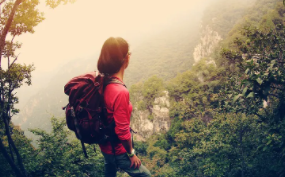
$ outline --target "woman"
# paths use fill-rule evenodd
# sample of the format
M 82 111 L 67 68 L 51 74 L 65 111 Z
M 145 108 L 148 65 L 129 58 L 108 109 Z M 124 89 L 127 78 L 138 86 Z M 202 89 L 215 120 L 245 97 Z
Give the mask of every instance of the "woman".
M 132 110 L 132 106 L 129 100 L 129 93 L 126 87 L 122 84 L 110 83 L 105 88 L 104 93 L 104 97 L 105 105 L 107 109 L 107 120 L 110 124 L 114 119 L 115 123 L 115 132 L 119 139 L 121 143 L 117 143 L 113 146 L 114 148 L 114 152 L 110 142 L 104 145 L 100 145 L 100 148 L 105 159 L 105 177 L 111 177 L 116 176 L 117 171 L 117 167 L 127 172 L 130 176 L 145 177 L 151 176 L 149 171 L 142 165 L 140 160 L 135 154 L 134 150 L 132 146 L 132 142 L 130 128 L 130 119 Z M 122 38 L 118 37 L 118 38 L 111 37 L 107 39 L 103 45 L 97 66 L 100 73 L 102 73 L 106 76 L 116 79 L 123 83 L 124 71 L 128 66 L 130 58 L 129 47 L 128 43 Z

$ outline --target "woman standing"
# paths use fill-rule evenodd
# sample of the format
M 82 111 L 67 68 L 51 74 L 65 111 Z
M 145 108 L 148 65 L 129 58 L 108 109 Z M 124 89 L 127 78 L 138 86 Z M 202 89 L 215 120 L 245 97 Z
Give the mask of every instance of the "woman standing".
M 130 176 L 143 177 L 147 177 L 151 176 L 150 172 L 146 167 L 142 165 L 140 159 L 135 155 L 135 151 L 132 145 L 132 141 L 130 129 L 130 119 L 132 110 L 132 106 L 129 100 L 129 93 L 127 89 L 124 85 L 120 84 L 110 83 L 105 87 L 104 94 L 104 98 L 105 104 L 107 111 L 107 122 L 110 123 L 114 120 L 115 124 L 115 132 L 120 142 L 113 145 L 113 150 L 110 142 L 104 145 L 100 145 L 101 151 L 105 159 L 105 177 L 115 177 L 117 172 L 117 167 L 127 172 Z M 122 83 L 123 83 L 124 71 L 128 66 L 130 58 L 129 46 L 127 42 L 122 38 L 118 37 L 119 38 L 109 37 L 103 45 L 97 66 L 100 73 L 102 73 L 107 77 L 114 79 L 116 79 Z

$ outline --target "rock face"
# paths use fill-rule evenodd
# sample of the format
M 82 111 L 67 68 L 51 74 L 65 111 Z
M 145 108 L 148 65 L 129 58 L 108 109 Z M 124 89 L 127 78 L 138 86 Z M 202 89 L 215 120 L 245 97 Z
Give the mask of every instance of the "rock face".
M 138 133 L 134 135 L 136 140 L 140 141 L 144 141 L 146 137 L 147 138 L 150 137 L 152 134 L 157 133 L 165 132 L 169 130 L 171 121 L 169 115 L 169 109 L 170 105 L 169 100 L 169 96 L 167 91 L 164 91 L 165 95 L 166 96 L 159 97 L 155 99 L 154 104 L 152 110 L 152 115 L 153 119 L 152 121 L 147 118 L 151 115 L 150 114 L 148 110 L 138 110 L 136 106 L 134 106 L 134 109 L 132 115 L 131 121 L 131 125 L 132 129 Z
M 209 56 L 214 50 L 217 45 L 222 39 L 222 38 L 218 33 L 218 32 L 212 30 L 211 27 L 207 26 L 203 29 L 201 40 L 200 38 L 201 42 L 195 47 L 193 54 L 193 58 L 194 56 L 195 63 L 199 61 L 202 58 Z

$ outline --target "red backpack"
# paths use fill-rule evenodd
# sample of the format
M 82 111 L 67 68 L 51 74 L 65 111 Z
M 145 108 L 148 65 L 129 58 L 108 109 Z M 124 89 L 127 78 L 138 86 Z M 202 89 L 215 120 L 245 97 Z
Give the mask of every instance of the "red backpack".
M 115 125 L 114 121 L 108 125 L 106 118 L 106 109 L 104 105 L 104 100 L 103 96 L 104 90 L 107 84 L 112 83 L 120 84 L 125 86 L 122 82 L 114 78 L 107 78 L 95 71 L 82 75 L 75 77 L 68 82 L 64 87 L 64 91 L 69 97 L 69 102 L 67 106 L 63 107 L 63 110 L 65 110 L 66 118 L 66 122 L 69 129 L 75 132 L 76 136 L 81 142 L 84 153 L 86 157 L 88 157 L 85 148 L 84 143 L 91 144 L 103 144 L 109 141 L 113 142 L 118 139 L 115 134 L 114 129 Z

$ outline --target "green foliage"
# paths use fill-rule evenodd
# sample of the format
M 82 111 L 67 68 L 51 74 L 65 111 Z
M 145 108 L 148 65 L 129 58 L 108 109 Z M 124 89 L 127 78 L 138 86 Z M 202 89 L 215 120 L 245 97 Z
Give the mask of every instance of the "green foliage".
M 130 99 L 140 111 L 147 109 L 151 112 L 155 98 L 163 96 L 165 88 L 169 93 L 171 101 L 170 114 L 172 121 L 170 129 L 167 133 L 154 135 L 146 142 L 135 142 L 135 147 L 140 159 L 151 169 L 153 176 L 214 176 L 249 177 L 254 176 L 267 177 L 284 176 L 285 148 L 285 97 L 284 92 L 285 88 L 284 51 L 285 47 L 284 6 L 276 0 L 260 0 L 247 12 L 243 7 L 247 1 L 232 3 L 221 0 L 217 5 L 217 9 L 213 8 L 206 12 L 204 19 L 206 23 L 225 37 L 229 34 L 222 44 L 225 48 L 217 51 L 211 56 L 214 58 L 205 58 L 195 64 L 191 70 L 178 75 L 164 84 L 162 79 L 154 76 L 143 82 L 133 85 L 130 90 Z M 103 176 L 104 161 L 101 154 L 94 153 L 91 146 L 87 146 L 87 151 L 90 158 L 85 159 L 79 142 L 70 138 L 70 133 L 65 127 L 65 121 L 51 118 L 52 131 L 48 132 L 40 129 L 31 130 L 34 135 L 39 137 L 37 141 L 37 148 L 33 147 L 20 129 L 12 125 L 12 137 L 16 145 L 21 147 L 19 151 L 29 176 Z M 31 73 L 34 69 L 32 65 L 28 66 L 24 65 L 14 64 L 7 71 L 0 70 L 1 94 L 6 97 L 15 89 L 20 87 L 24 83 L 31 84 Z M 29 5 L 34 8 L 37 4 L 38 0 L 31 0 L 21 4 L 18 8 L 33 18 L 27 20 L 17 12 L 13 23 L 10 29 L 11 34 L 18 35 L 27 32 L 33 32 L 33 27 L 44 19 L 38 11 L 29 11 L 24 8 Z M 15 51 L 22 45 L 9 40 L 6 44 L 3 54 L 5 58 L 17 58 Z M 12 170 L 1 153 L 0 158 L 1 163 L 0 170 L 0 176 L 11 176 Z M 4 124 L 0 121 L 0 136 L 5 148 L 10 156 L 14 158 L 7 139 L 4 135 Z M 11 114 L 19 112 L 12 105 L 19 101 L 13 94 L 9 101 L 2 106 L 0 111 L 10 106 Z M 61 3 L 72 2 L 68 0 L 51 1 L 47 0 L 46 4 L 53 8 Z M 7 14 L 1 20 L 6 21 L 13 4 L 11 0 L 4 9 L 3 14 Z M 23 21 L 21 31 L 17 31 L 17 22 Z M 175 73 L 172 69 L 168 75 L 163 75 L 163 79 Z M 149 67 L 156 71 L 161 71 L 157 68 Z M 153 120 L 153 115 L 149 114 L 149 119 Z
M 219 70 L 215 70 L 214 64 L 206 64 L 205 58 L 195 65 L 192 70 L 179 75 L 168 83 L 167 87 L 170 95 L 172 99 L 170 111 L 170 117 L 178 117 L 181 119 L 190 119 L 196 117 L 200 117 L 202 118 L 206 116 L 202 112 L 211 112 L 211 106 L 215 106 L 217 103 L 217 94 L 222 85 L 219 84 L 220 80 L 216 80 L 219 76 Z
M 223 91 L 223 95 L 233 95 L 234 106 L 229 100 L 232 98 L 228 97 L 223 103 L 224 107 L 232 110 L 241 111 L 251 114 L 257 114 L 259 110 L 263 108 L 264 106 L 263 100 L 267 101 L 272 100 L 279 99 L 281 102 L 284 96 L 282 91 L 284 82 L 283 55 L 285 45 L 284 42 L 284 38 L 285 32 L 283 23 L 280 16 L 276 16 L 272 19 L 272 13 L 268 15 L 274 24 L 274 28 L 265 27 L 262 20 L 260 29 L 247 27 L 243 30 L 242 34 L 247 37 L 247 42 L 243 44 L 242 39 L 237 38 L 234 42 L 236 50 L 228 53 L 237 53 L 234 55 L 240 58 L 233 63 L 236 65 L 236 70 L 232 72 L 232 76 L 227 84 L 228 90 Z M 229 55 L 223 53 L 226 59 L 230 59 Z M 283 6 L 277 6 L 277 10 L 284 8 Z
M 137 103 L 141 101 L 143 97 L 142 90 L 143 92 L 143 84 L 144 83 L 140 82 L 136 84 L 133 84 L 129 90 L 130 96 L 130 101 L 133 103 Z
M 48 133 L 45 131 L 38 129 L 33 129 L 29 131 L 40 137 L 37 141 L 38 149 L 35 150 L 35 156 L 33 161 L 26 165 L 30 172 L 34 176 L 103 176 L 103 172 L 104 166 L 103 158 L 101 153 L 95 153 L 92 146 L 87 146 L 87 152 L 90 157 L 87 160 L 84 156 L 81 145 L 78 140 L 72 141 L 69 140 L 68 137 L 70 133 L 65 127 L 66 123 L 64 119 L 58 121 L 56 118 L 52 118 L 52 132 Z
M 154 75 L 155 76 L 153 76 L 144 82 L 141 82 L 137 84 L 132 85 L 132 86 L 130 89 L 130 99 L 135 105 L 138 109 L 139 110 L 148 110 L 150 114 L 149 114 L 148 118 L 151 122 L 153 120 L 152 109 L 154 104 L 155 98 L 159 97 L 164 96 L 164 84 L 162 79 Z
M 1 90 L 0 92 L 2 96 L 7 98 L 7 102 L 3 103 L 3 107 L 0 107 L 0 111 L 4 114 L 6 113 L 3 111 L 8 109 L 10 110 L 12 114 L 9 114 L 12 116 L 20 111 L 14 107 L 14 103 L 18 103 L 18 99 L 15 94 L 12 94 L 12 91 L 19 88 L 25 83 L 28 85 L 31 85 L 31 72 L 35 69 L 32 65 L 28 65 L 14 64 L 7 70 L 0 70 L 0 82 Z M 10 120 L 10 116 L 8 119 Z
M 285 46 L 284 9 L 283 3 L 273 0 L 258 1 L 251 9 L 260 9 L 260 11 L 255 10 L 252 14 L 245 12 L 246 22 L 240 23 L 229 33 L 229 37 L 222 43 L 223 48 L 213 54 L 214 64 L 209 64 L 209 59 L 202 60 L 193 67 L 191 71 L 180 74 L 166 84 L 171 100 L 170 115 L 172 119 L 170 130 L 166 134 L 155 135 L 148 140 L 147 161 L 155 176 L 167 176 L 167 174 L 153 166 L 155 158 L 159 163 L 161 169 L 168 169 L 172 176 L 220 176 L 247 177 L 256 176 L 267 177 L 284 176 L 285 138 L 285 109 L 285 97 L 284 93 L 285 79 L 284 66 L 285 62 L 284 53 Z
M 166 135 L 166 137 L 171 145 L 171 143 L 175 143 L 175 140 L 174 142 L 176 134 L 182 130 L 182 126 L 183 120 L 176 117 L 177 118 L 175 118 L 172 120 L 170 128 Z
M 19 55 L 15 54 L 17 50 L 21 48 L 21 44 L 17 42 L 14 42 L 15 37 L 23 34 L 24 33 L 34 33 L 34 27 L 38 25 L 43 19 L 43 13 L 38 12 L 37 5 L 39 4 L 39 0 L 1 0 L 0 27 L 1 31 L 0 36 L 0 115 L 1 119 L 0 124 L 0 140 L 1 160 L 4 157 L 9 164 L 12 170 L 7 168 L 9 172 L 5 173 L 9 175 L 13 174 L 20 177 L 24 177 L 28 175 L 27 171 L 24 165 L 29 158 L 32 152 L 30 144 L 26 142 L 23 144 L 17 144 L 19 137 L 11 136 L 13 126 L 10 122 L 13 115 L 17 114 L 19 110 L 14 108 L 14 104 L 18 103 L 18 99 L 14 91 L 19 88 L 25 83 L 31 86 L 31 73 L 34 69 L 33 65 L 18 64 L 14 63 L 17 61 Z M 66 0 L 48 0 L 47 4 L 54 7 Z M 4 69 L 2 60 L 6 58 L 8 66 Z M 7 40 L 7 35 L 11 39 Z M 24 159 L 24 161 L 22 157 L 28 157 Z M 4 167 L 8 167 L 6 163 Z M 17 149 L 21 146 L 20 150 Z M 22 136 L 20 139 L 24 139 Z
M 136 150 L 136 153 L 138 156 L 141 155 L 145 156 L 147 153 L 148 144 L 145 142 L 138 141 L 134 141 L 134 146 Z
M 253 0 L 234 0 L 230 1 L 226 0 L 216 0 L 218 1 L 213 1 L 206 10 L 203 17 L 202 21 L 202 25 L 205 29 L 206 26 L 210 26 L 213 30 L 219 33 L 223 38 L 227 37 L 228 34 L 236 24 L 238 24 L 241 19 L 244 15 L 247 10 L 255 1 Z
M 148 119 L 151 121 L 155 120 L 154 119 L 153 115 L 148 115 Z
M 34 177 L 43 176 L 90 176 L 97 177 L 104 176 L 104 162 L 102 154 L 99 152 L 95 153 L 91 145 L 86 145 L 87 151 L 89 157 L 87 160 L 84 156 L 80 142 L 77 140 L 72 140 L 70 132 L 66 128 L 66 123 L 64 119 L 51 118 L 52 126 L 52 132 L 48 133 L 40 129 L 36 129 L 30 130 L 34 134 L 39 137 L 37 143 L 38 148 L 33 147 L 30 140 L 26 138 L 23 131 L 19 127 L 11 125 L 13 127 L 12 134 L 13 139 L 17 147 L 20 147 L 19 152 L 23 159 L 23 162 L 29 176 L 36 176 Z M 1 163 L 0 170 L 0 176 L 7 177 L 13 173 L 10 167 L 2 155 L 1 153 L 0 156 Z M 9 151 L 7 139 L 5 139 L 4 144 Z M 96 148 L 99 149 L 98 145 Z
M 52 8 L 55 8 L 61 4 L 73 3 L 77 0 L 46 0 L 46 5 Z
M 220 114 L 213 114 L 213 120 L 206 124 L 199 119 L 193 119 L 184 123 L 183 130 L 176 134 L 176 143 L 182 151 L 179 155 L 181 159 L 179 163 L 173 163 L 178 171 L 177 175 L 186 175 L 192 172 L 190 176 L 283 176 L 284 172 L 283 167 L 285 147 L 283 146 L 284 138 L 284 112 L 280 106 L 284 106 L 284 94 L 283 89 L 285 82 L 283 67 L 284 55 L 284 27 L 280 20 L 281 17 L 271 13 L 260 22 L 260 28 L 245 28 L 242 34 L 245 37 L 235 39 L 231 45 L 232 49 L 224 49 L 221 53 L 226 65 L 228 76 L 223 78 L 222 90 L 217 94 L 221 104 L 214 111 L 220 111 Z M 269 101 L 269 105 L 266 107 L 263 100 Z M 277 6 L 277 11 L 281 11 L 282 6 Z
M 243 168 L 249 169 L 243 165 L 252 166 L 249 161 L 255 159 L 251 153 L 257 148 L 256 142 L 252 140 L 253 130 L 257 131 L 255 122 L 253 118 L 248 118 L 244 115 L 238 114 L 239 115 L 233 114 L 222 115 L 217 114 L 207 127 L 200 119 L 194 119 L 185 123 L 185 130 L 177 135 L 177 140 L 183 150 L 179 155 L 182 159 L 179 163 L 179 174 L 183 175 L 192 170 L 192 176 L 206 175 L 209 176 L 241 176 Z
M 31 143 L 31 140 L 26 138 L 23 131 L 17 126 L 10 124 L 10 130 L 12 138 L 13 139 L 16 146 L 17 147 L 22 147 L 20 148 L 19 148 L 19 152 L 21 155 L 23 159 L 24 164 L 30 162 L 28 161 L 33 160 L 31 155 L 33 154 L 34 150 L 34 149 L 30 143 Z M 0 157 L 0 163 L 1 161 L 0 170 L 0 176 L 7 177 L 13 176 L 14 173 L 6 159 L 1 152 Z M 3 141 L 3 143 L 5 147 L 9 154 L 10 155 L 16 160 L 15 155 L 15 153 L 10 149 L 11 145 L 9 148 L 8 140 L 4 133 L 5 131 L 3 123 L 0 123 L 0 137 Z
M 147 108 L 150 110 L 153 105 L 154 101 L 156 97 L 159 97 L 163 95 L 163 92 L 162 92 L 164 88 L 163 85 L 163 80 L 155 75 L 156 76 L 153 76 L 146 81 L 144 83 L 143 87 L 142 94 L 144 98 L 144 102 Z

